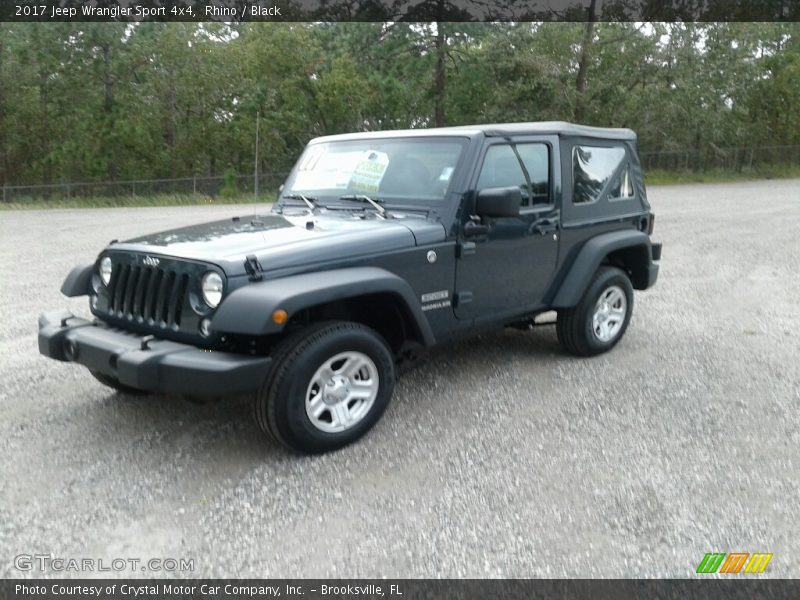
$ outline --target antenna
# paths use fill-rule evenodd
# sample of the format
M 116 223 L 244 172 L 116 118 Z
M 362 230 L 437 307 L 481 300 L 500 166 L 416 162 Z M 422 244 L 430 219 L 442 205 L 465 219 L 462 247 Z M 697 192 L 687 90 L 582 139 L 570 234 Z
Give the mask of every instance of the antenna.
M 258 177 L 258 160 L 259 138 L 259 131 L 260 111 L 257 111 L 256 127 L 255 140 L 255 149 L 254 172 L 254 199 L 257 204 L 258 201 L 259 184 Z

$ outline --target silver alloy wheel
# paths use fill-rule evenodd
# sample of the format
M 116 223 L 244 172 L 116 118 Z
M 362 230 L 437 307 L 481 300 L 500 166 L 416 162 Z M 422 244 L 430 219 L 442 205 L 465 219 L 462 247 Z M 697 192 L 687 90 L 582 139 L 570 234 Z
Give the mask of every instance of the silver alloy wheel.
M 623 289 L 617 285 L 612 285 L 603 291 L 597 301 L 592 318 L 592 329 L 595 336 L 599 341 L 607 343 L 615 339 L 621 330 L 627 314 L 627 298 Z
M 339 433 L 354 427 L 368 414 L 374 403 L 379 389 L 379 377 L 377 367 L 370 357 L 360 352 L 348 351 L 336 355 L 324 362 L 315 372 L 307 389 L 305 402 L 307 417 L 317 429 L 329 433 Z

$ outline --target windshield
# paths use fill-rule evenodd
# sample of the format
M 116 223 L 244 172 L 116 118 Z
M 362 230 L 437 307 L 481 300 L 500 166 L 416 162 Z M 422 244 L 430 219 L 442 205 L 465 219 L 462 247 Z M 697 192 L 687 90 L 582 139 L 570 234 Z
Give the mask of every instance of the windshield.
M 466 141 L 458 138 L 417 138 L 370 139 L 316 143 L 308 146 L 300 158 L 283 191 L 284 195 L 299 194 L 325 200 L 335 200 L 347 195 L 367 195 L 388 203 L 441 202 L 444 198 Z

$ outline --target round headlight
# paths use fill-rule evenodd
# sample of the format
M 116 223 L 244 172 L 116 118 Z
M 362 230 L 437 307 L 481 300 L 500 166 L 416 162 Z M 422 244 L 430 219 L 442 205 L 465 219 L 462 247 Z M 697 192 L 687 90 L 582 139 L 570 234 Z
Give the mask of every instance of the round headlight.
M 113 267 L 111 259 L 109 257 L 105 257 L 100 261 L 99 270 L 99 274 L 102 281 L 104 285 L 108 285 L 110 281 L 111 276 Z
M 201 287 L 203 299 L 208 306 L 215 309 L 219 304 L 222 298 L 223 286 L 223 281 L 220 275 L 215 272 L 208 272 L 202 277 Z

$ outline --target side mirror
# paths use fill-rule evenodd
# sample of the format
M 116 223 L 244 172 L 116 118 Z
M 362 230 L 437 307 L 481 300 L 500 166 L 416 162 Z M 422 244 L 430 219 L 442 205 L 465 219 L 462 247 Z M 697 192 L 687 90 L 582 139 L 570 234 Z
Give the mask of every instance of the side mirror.
M 504 187 L 486 188 L 479 191 L 477 195 L 475 211 L 478 216 L 498 218 L 519 216 L 522 197 L 520 188 L 516 186 Z

